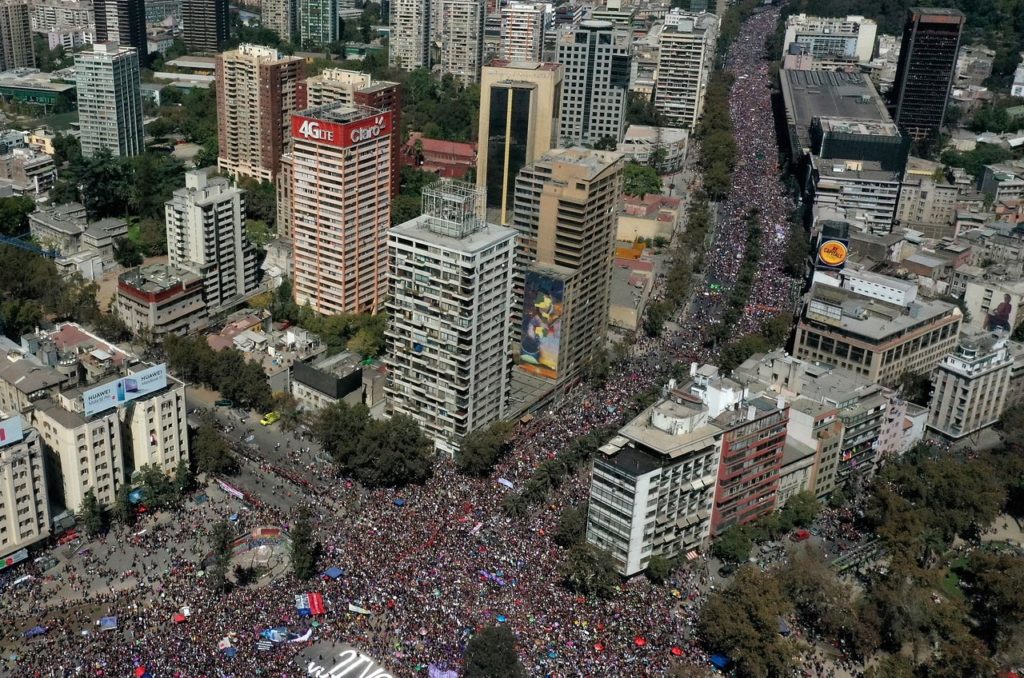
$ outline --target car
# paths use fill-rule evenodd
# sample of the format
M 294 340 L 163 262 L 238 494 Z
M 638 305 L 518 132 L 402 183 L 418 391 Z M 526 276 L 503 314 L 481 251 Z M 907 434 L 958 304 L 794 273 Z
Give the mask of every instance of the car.
M 796 542 L 800 542 L 809 539 L 811 535 L 809 531 L 805 529 L 799 529 L 790 536 L 791 541 Z
M 272 424 L 279 420 L 281 416 L 279 412 L 273 411 L 267 413 L 261 418 L 260 423 L 262 425 L 267 426 Z
M 233 407 L 233 401 L 229 399 L 220 399 L 215 402 L 215 406 L 222 407 Z

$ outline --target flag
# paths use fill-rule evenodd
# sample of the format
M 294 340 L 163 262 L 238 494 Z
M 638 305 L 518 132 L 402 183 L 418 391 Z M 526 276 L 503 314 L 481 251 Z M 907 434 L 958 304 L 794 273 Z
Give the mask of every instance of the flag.
M 311 593 L 304 596 L 307 600 L 307 606 L 313 615 L 320 615 L 326 612 L 322 594 L 318 593 Z

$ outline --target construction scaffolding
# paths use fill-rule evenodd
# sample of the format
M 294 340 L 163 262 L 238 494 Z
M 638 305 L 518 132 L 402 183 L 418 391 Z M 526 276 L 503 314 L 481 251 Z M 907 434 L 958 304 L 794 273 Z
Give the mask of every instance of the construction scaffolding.
M 422 212 L 425 218 L 425 226 L 433 232 L 457 239 L 464 238 L 486 226 L 485 212 L 486 208 L 485 189 L 466 182 L 446 178 L 422 188 Z

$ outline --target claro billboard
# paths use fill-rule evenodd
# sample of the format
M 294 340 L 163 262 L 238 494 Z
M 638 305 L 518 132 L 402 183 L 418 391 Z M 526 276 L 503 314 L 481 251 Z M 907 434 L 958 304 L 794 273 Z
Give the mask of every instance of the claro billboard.
M 87 417 L 157 391 L 167 386 L 166 364 L 160 364 L 83 392 L 84 413 Z
M 292 116 L 292 135 L 295 140 L 306 141 L 343 148 L 391 134 L 392 122 L 391 112 L 387 111 L 363 119 L 348 123 L 339 123 L 297 115 Z

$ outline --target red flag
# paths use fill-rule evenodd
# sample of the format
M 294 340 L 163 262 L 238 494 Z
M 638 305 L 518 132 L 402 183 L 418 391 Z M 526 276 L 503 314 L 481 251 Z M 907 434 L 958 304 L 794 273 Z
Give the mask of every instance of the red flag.
M 318 593 L 309 593 L 309 607 L 311 614 L 316 615 L 325 614 L 325 608 L 322 594 Z

